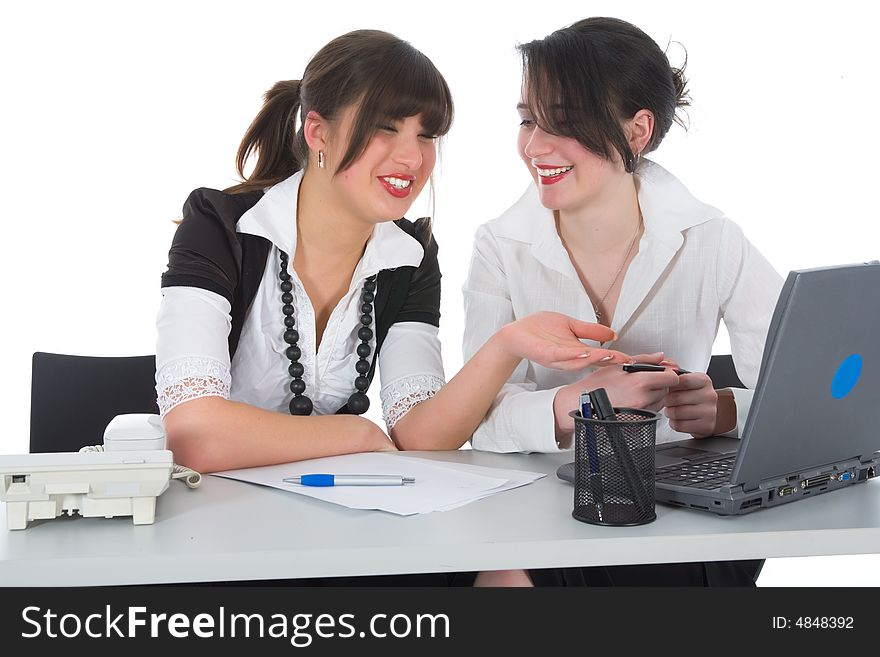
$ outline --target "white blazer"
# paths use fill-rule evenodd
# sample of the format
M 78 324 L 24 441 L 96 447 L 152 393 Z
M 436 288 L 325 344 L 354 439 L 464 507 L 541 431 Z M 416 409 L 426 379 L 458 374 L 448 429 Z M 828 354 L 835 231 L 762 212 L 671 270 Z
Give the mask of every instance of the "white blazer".
M 724 320 L 730 336 L 733 359 L 741 381 L 751 389 L 755 386 L 768 327 L 783 279 L 745 237 L 741 229 L 717 209 L 698 201 L 674 176 L 655 163 L 644 160 L 635 177 L 645 228 L 637 254 L 626 271 L 612 323 L 619 340 L 604 346 L 632 354 L 662 352 L 690 371 L 706 371 L 720 320 Z M 552 212 L 541 205 L 536 187 L 532 185 L 507 212 L 477 229 L 469 274 L 463 289 L 465 308 L 464 356 L 467 361 L 500 326 L 537 311 L 556 311 L 587 321 L 596 321 L 594 310 L 557 232 Z M 554 452 L 566 448 L 557 443 L 552 405 L 557 390 L 584 377 L 590 371 L 562 372 L 523 361 L 497 396 L 491 411 L 471 438 L 475 449 L 503 452 Z M 751 400 L 752 390 L 735 390 L 739 427 L 743 424 Z M 658 443 L 691 437 L 671 430 L 665 417 L 658 424 Z

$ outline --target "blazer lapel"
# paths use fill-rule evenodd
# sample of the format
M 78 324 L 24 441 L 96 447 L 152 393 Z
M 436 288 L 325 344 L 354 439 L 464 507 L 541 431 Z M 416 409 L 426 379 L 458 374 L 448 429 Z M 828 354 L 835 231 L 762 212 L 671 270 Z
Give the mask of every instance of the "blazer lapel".
M 663 276 L 683 242 L 683 238 L 680 232 L 667 235 L 663 241 L 647 232 L 641 240 L 638 254 L 631 263 L 626 273 L 612 321 L 612 329 L 620 335 L 623 329 L 650 294 L 653 288 L 661 284 Z
M 655 288 L 661 285 L 672 262 L 684 242 L 684 231 L 694 226 L 723 215 L 720 211 L 695 199 L 677 179 L 659 165 L 645 160 L 636 178 L 639 203 L 644 221 L 645 231 L 637 254 L 626 273 L 612 323 L 612 329 L 620 334 Z

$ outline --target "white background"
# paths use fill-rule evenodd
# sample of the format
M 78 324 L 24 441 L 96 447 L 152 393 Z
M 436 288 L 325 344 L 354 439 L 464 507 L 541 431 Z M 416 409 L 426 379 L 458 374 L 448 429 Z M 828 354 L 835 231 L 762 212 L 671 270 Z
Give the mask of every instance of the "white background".
M 4 331 L 0 452 L 27 452 L 31 354 L 36 350 L 95 355 L 153 354 L 160 276 L 183 200 L 195 186 L 226 187 L 234 182 L 234 157 L 240 138 L 261 104 L 261 95 L 277 80 L 299 78 L 308 59 L 331 38 L 355 28 L 382 28 L 412 42 L 430 57 L 449 80 L 458 114 L 437 170 L 435 227 L 444 277 L 442 337 L 448 377 L 459 369 L 462 320 L 460 288 L 467 270 L 473 231 L 513 203 L 530 181 L 515 152 L 520 71 L 515 46 L 589 15 L 613 15 L 637 24 L 668 50 L 672 63 L 681 64 L 686 47 L 692 101 L 687 132 L 675 126 L 653 158 L 679 176 L 697 197 L 728 212 L 779 271 L 880 258 L 878 216 L 873 200 L 877 146 L 877 12 L 869 3 L 749 2 L 730 3 L 586 2 L 423 3 L 219 1 L 130 3 L 81 1 L 19 3 L 5 10 L 0 35 L 3 100 L 0 104 L 3 247 L 0 269 Z M 770 560 L 761 579 L 761 585 L 880 584 L 880 556 Z M 423 197 L 410 216 L 428 211 Z M 715 352 L 728 350 L 723 334 Z

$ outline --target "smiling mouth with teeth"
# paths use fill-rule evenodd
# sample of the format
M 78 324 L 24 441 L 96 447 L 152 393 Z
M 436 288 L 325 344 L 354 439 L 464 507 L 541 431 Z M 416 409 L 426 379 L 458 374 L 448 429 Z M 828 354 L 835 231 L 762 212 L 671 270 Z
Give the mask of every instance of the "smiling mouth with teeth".
M 382 177 L 382 180 L 393 186 L 398 189 L 404 189 L 408 188 L 411 184 L 413 180 L 407 180 L 394 177 Z
M 537 168 L 538 175 L 542 177 L 550 177 L 566 173 L 572 169 L 573 169 L 573 166 L 565 166 L 551 169 Z
M 411 186 L 416 177 L 399 174 L 395 175 L 379 176 L 378 179 L 387 192 L 396 198 L 402 199 L 408 197 L 412 191 Z
M 546 185 L 553 184 L 563 179 L 564 176 L 574 168 L 573 166 L 564 166 L 551 168 L 540 166 L 536 166 L 535 168 L 539 177 L 541 184 Z

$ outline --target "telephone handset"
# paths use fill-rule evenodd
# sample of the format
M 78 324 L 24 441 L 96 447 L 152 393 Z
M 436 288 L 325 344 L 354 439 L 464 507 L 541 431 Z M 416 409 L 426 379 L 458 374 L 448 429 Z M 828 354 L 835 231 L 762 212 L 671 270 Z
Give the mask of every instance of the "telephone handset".
M 161 450 L 166 449 L 166 434 L 160 417 L 155 414 L 135 413 L 118 415 L 112 419 L 105 429 L 103 437 L 104 449 L 110 451 Z

